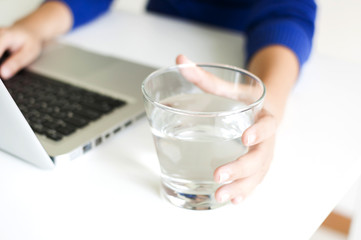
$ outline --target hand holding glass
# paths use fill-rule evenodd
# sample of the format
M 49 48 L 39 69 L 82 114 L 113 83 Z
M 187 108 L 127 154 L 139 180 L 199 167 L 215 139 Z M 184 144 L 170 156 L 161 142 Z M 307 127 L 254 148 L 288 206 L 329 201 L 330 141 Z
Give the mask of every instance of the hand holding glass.
M 172 203 L 177 206 L 189 209 L 211 209 L 224 205 L 215 200 L 214 192 L 222 185 L 214 181 L 213 173 L 217 167 L 235 160 L 246 153 L 248 149 L 242 142 L 241 138 L 244 131 L 253 124 L 256 115 L 261 109 L 265 94 L 265 88 L 261 80 L 249 72 L 235 67 L 213 64 L 181 64 L 158 70 L 147 77 L 143 83 L 142 89 L 145 100 L 145 108 L 155 143 L 161 170 L 162 187 L 163 195 Z

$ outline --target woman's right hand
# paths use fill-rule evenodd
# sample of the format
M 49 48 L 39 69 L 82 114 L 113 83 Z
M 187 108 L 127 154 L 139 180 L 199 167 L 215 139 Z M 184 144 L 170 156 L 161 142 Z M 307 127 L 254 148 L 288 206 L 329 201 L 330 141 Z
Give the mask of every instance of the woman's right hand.
M 20 70 L 28 65 L 38 57 L 42 49 L 43 42 L 41 38 L 35 33 L 20 24 L 14 24 L 13 26 L 5 28 L 0 28 L 0 57 L 7 51 L 9 51 L 10 55 L 0 66 L 0 77 L 5 80 L 10 78 L 14 75 Z
M 20 70 L 28 65 L 40 55 L 44 43 L 57 37 L 58 36 L 67 32 L 71 29 L 73 22 L 73 17 L 71 11 L 67 5 L 60 1 L 49 1 L 40 5 L 38 9 L 23 18 L 19 20 L 11 26 L 6 28 L 0 28 L 0 58 L 7 50 L 10 54 L 10 57 L 3 62 L 0 67 L 0 77 L 4 79 L 9 79 Z

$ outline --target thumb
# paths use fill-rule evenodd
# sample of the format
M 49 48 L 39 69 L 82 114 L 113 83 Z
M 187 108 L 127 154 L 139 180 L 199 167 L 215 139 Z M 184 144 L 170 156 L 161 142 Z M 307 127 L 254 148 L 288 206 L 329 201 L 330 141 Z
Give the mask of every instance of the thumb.
M 245 145 L 247 146 L 251 146 L 259 143 L 264 141 L 272 136 L 276 133 L 277 127 L 277 122 L 275 118 L 271 113 L 264 109 L 262 109 L 255 123 L 247 129 L 245 131 L 242 136 L 242 140 Z

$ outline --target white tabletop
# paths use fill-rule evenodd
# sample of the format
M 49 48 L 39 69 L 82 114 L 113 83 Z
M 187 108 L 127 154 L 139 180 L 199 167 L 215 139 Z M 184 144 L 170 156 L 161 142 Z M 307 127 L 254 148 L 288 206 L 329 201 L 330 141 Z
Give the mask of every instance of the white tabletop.
M 2 152 L 0 154 L 0 240 L 15 239 L 145 239 L 152 237 L 159 239 L 283 239 L 304 240 L 309 238 L 361 174 L 361 157 L 359 152 L 361 129 L 358 125 L 361 121 L 360 108 L 356 105 L 361 102 L 359 66 L 314 54 L 306 65 L 290 98 L 283 123 L 279 131 L 273 164 L 267 176 L 250 197 L 237 206 L 229 205 L 212 211 L 194 211 L 177 208 L 160 197 L 159 167 L 148 124 L 142 119 L 93 151 L 52 171 L 43 171 Z M 123 12 L 113 12 L 67 36 L 61 40 L 100 52 L 126 58 L 159 67 L 173 64 L 176 54 L 183 53 L 198 62 L 214 62 L 231 64 L 240 66 L 243 62 L 243 39 L 240 34 L 151 15 L 134 15 Z

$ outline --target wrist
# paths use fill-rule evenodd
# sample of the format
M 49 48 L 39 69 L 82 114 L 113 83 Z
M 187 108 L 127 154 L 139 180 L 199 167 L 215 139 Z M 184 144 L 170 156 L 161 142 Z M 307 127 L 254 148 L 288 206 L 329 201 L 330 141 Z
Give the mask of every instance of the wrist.
M 30 39 L 39 43 L 42 44 L 46 41 L 45 36 L 38 30 L 37 30 L 24 22 L 20 21 L 18 21 L 11 26 L 11 29 L 15 32 L 16 32 L 22 36 L 23 36 L 23 41 L 29 41 L 25 39 Z
M 298 60 L 295 54 L 289 49 L 283 46 L 277 45 L 271 45 L 260 50 L 253 56 L 249 64 L 249 71 L 255 74 L 262 80 L 266 87 L 266 95 L 264 104 L 264 108 L 276 118 L 277 124 L 281 122 L 286 105 L 288 97 L 298 76 L 299 68 Z
M 51 1 L 43 4 L 34 12 L 27 16 L 21 19 L 14 23 L 13 28 L 22 30 L 29 34 L 43 43 L 44 42 L 52 39 L 70 30 L 72 26 L 72 14 L 70 10 L 64 3 L 56 1 Z

